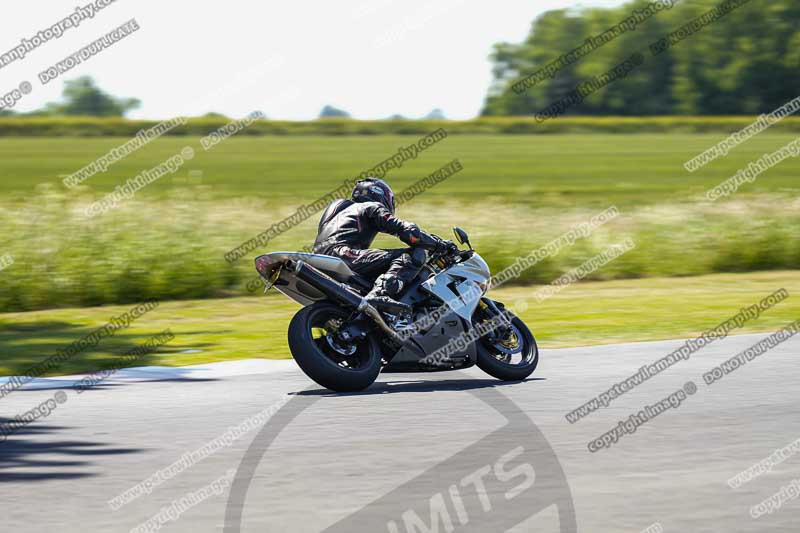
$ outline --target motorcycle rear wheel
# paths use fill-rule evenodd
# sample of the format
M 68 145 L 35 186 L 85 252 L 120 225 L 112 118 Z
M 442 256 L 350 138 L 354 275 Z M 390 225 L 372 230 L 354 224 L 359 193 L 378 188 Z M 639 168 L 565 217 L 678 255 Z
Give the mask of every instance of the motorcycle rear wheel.
M 337 392 L 351 392 L 366 389 L 374 382 L 381 370 L 381 353 L 379 344 L 374 336 L 346 345 L 336 340 L 334 335 L 339 325 L 351 315 L 350 311 L 330 302 L 319 302 L 303 308 L 291 320 L 288 332 L 288 342 L 292 356 L 306 375 L 321 386 Z

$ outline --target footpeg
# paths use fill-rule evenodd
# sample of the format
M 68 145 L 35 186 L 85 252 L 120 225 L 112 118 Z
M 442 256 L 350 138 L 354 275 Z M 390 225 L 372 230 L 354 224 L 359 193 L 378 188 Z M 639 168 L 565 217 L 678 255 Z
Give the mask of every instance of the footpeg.
M 410 315 L 412 311 L 411 306 L 393 299 L 386 296 L 375 296 L 367 299 L 370 304 L 380 311 L 396 315 Z

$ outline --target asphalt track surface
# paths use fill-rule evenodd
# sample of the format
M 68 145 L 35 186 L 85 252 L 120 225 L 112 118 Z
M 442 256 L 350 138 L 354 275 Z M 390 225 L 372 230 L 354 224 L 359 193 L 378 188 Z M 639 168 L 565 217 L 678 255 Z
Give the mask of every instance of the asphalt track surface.
M 160 529 L 166 532 L 244 531 L 293 532 L 339 531 L 567 531 L 570 524 L 561 524 L 573 501 L 578 532 L 639 532 L 657 522 L 665 532 L 792 532 L 800 530 L 800 499 L 786 500 L 779 509 L 754 520 L 749 509 L 800 477 L 800 452 L 736 490 L 726 480 L 800 438 L 798 340 L 793 338 L 709 387 L 700 376 L 766 335 L 743 335 L 717 341 L 575 424 L 568 423 L 564 414 L 682 344 L 670 341 L 544 351 L 534 380 L 505 385 L 472 368 L 464 373 L 386 374 L 364 394 L 337 395 L 317 388 L 291 363 L 277 363 L 273 372 L 130 383 L 108 382 L 81 395 L 66 389 L 67 402 L 0 443 L 1 531 L 60 532 L 128 532 L 176 501 L 236 469 L 234 485 L 190 508 Z M 255 414 L 284 402 L 291 398 L 270 420 L 115 511 L 108 501 Z M 633 413 L 683 387 L 690 380 L 697 384 L 697 392 L 605 450 L 591 453 L 586 445 Z M 54 396 L 57 390 L 20 390 L 0 400 L 0 416 L 9 419 Z M 463 480 L 481 471 L 483 488 Z M 240 530 L 230 523 L 232 515 L 241 517 Z

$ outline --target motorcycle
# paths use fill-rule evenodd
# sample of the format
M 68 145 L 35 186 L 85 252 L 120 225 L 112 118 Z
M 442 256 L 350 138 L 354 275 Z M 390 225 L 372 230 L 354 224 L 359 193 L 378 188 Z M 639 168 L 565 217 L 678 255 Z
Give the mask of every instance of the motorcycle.
M 303 306 L 291 320 L 288 332 L 289 347 L 293 357 L 307 376 L 323 387 L 339 392 L 359 391 L 369 387 L 381 372 L 428 372 L 464 369 L 476 365 L 490 375 L 504 381 L 525 380 L 538 366 L 538 348 L 533 335 L 527 326 L 501 303 L 486 297 L 491 277 L 488 265 L 473 248 L 465 231 L 457 226 L 453 231 L 459 244 L 468 248 L 429 254 L 426 264 L 399 300 L 411 309 L 378 310 L 364 298 L 374 284 L 354 272 L 340 258 L 324 255 L 295 252 L 274 252 L 258 256 L 255 260 L 256 269 L 265 282 L 265 293 L 273 288 Z

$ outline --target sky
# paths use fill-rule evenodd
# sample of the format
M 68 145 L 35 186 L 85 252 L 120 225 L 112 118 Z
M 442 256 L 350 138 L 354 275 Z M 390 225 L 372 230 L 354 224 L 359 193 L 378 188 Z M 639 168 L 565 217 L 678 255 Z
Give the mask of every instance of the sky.
M 621 5 L 621 0 L 491 0 L 386 0 L 292 1 L 117 0 L 93 16 L 0 69 L 0 96 L 29 81 L 33 90 L 16 102 L 15 111 L 29 111 L 60 98 L 64 80 L 91 75 L 102 89 L 117 97 L 135 97 L 143 101 L 140 108 L 126 115 L 132 118 L 163 119 L 181 115 L 195 116 L 213 111 L 237 118 L 257 110 L 274 119 L 309 120 L 317 117 L 324 104 L 342 108 L 358 119 L 383 119 L 395 114 L 418 119 L 438 107 L 450 119 L 469 119 L 478 115 L 491 82 L 490 52 L 494 43 L 523 41 L 535 17 L 550 9 Z M 0 21 L 0 55 L 59 21 L 93 0 L 37 0 L 17 4 Z M 39 73 L 133 18 L 140 29 L 46 84 L 40 82 Z M 586 37 L 576 36 L 576 47 Z

